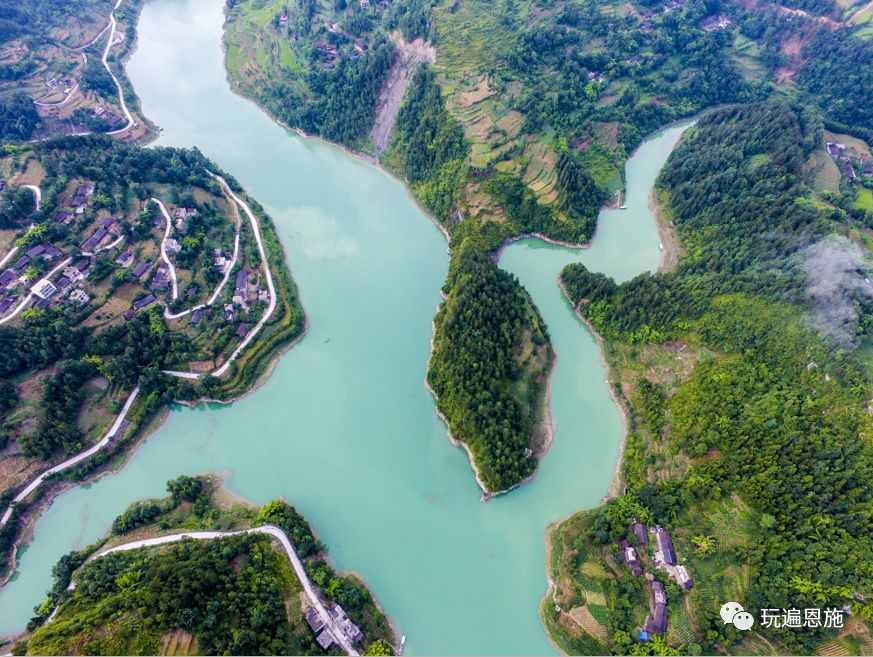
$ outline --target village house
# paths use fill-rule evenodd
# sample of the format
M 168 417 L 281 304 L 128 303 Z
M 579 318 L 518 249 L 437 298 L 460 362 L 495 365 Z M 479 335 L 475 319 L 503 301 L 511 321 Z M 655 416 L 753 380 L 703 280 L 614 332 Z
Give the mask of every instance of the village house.
M 65 293 L 72 284 L 70 278 L 65 275 L 62 275 L 55 284 L 57 288 L 61 293 Z
M 232 266 L 232 255 L 223 253 L 220 249 L 216 248 L 214 251 L 214 267 L 223 274 L 227 273 L 228 269 Z
M 10 297 L 0 301 L 0 315 L 4 315 L 7 314 L 17 301 L 17 297 Z
M 305 618 L 311 629 L 316 634 L 325 627 L 325 620 L 315 607 L 311 605 L 306 612 Z
M 225 304 L 224 308 L 225 318 L 225 323 L 233 323 L 235 314 L 234 312 L 234 308 L 233 304 Z
M 94 192 L 94 187 L 87 184 L 80 184 L 70 204 L 76 214 L 83 214 L 87 206 L 88 201 Z
M 62 252 L 51 244 L 43 243 L 30 248 L 25 253 L 26 256 L 33 259 L 40 257 L 49 262 L 50 262 L 62 254 Z
M 67 224 L 74 217 L 73 213 L 66 209 L 59 209 L 54 215 L 52 220 L 56 223 L 63 224 Z
M 151 289 L 161 291 L 168 290 L 170 286 L 169 269 L 165 263 L 161 263 L 158 267 L 152 280 L 150 285 Z
M 20 274 L 26 270 L 30 263 L 31 258 L 25 255 L 20 258 L 13 264 L 12 269 L 16 272 Z
M 360 5 L 361 9 L 369 9 L 371 5 L 371 4 L 370 0 L 360 0 Z
M 248 332 L 251 327 L 248 323 L 241 323 L 238 327 L 236 331 L 236 336 L 242 339 L 246 336 Z
M 323 650 L 328 651 L 335 643 L 335 639 L 332 633 L 329 629 L 325 629 L 318 635 L 316 640 Z
M 247 308 L 248 296 L 248 290 L 249 270 L 242 268 L 237 273 L 234 294 L 232 298 L 233 304 Z
M 173 254 L 178 254 L 181 250 L 181 245 L 176 239 L 172 238 L 168 238 L 164 243 L 165 252 Z
M 725 29 L 732 24 L 731 18 L 725 14 L 707 17 L 701 21 L 700 26 L 704 31 L 711 31 L 721 29 Z
M 135 312 L 143 309 L 151 305 L 156 302 L 156 298 L 153 294 L 149 294 L 133 303 L 132 308 Z
M 152 264 L 146 261 L 137 264 L 132 273 L 135 278 L 141 280 L 147 275 Z
M 628 541 L 624 539 L 618 542 L 621 549 L 623 558 L 634 576 L 639 576 L 643 573 L 637 552 L 635 548 L 629 545 Z
M 33 286 L 32 289 L 33 294 L 37 297 L 44 300 L 48 300 L 58 292 L 57 287 L 52 282 L 47 279 L 42 279 Z
M 826 142 L 827 151 L 830 156 L 835 159 L 840 159 L 845 157 L 845 153 L 846 147 L 844 144 L 833 142 Z
M 650 582 L 651 593 L 650 598 L 650 614 L 646 619 L 642 629 L 638 635 L 640 639 L 644 641 L 649 639 L 654 634 L 662 635 L 667 631 L 668 621 L 667 598 L 665 587 L 663 583 L 654 580 Z
M 75 288 L 69 295 L 69 299 L 81 305 L 84 305 L 88 303 L 90 299 L 89 295 L 81 288 Z
M 199 324 L 202 318 L 202 313 L 203 315 L 202 309 L 198 308 L 192 312 L 190 321 L 190 325 L 195 326 Z
M 81 246 L 81 251 L 84 253 L 92 253 L 103 243 L 109 233 L 105 228 L 99 227 Z
M 18 281 L 18 277 L 15 271 L 11 269 L 6 269 L 0 276 L 0 289 L 4 290 L 8 290 L 17 285 Z
M 92 258 L 81 258 L 75 265 L 75 267 L 79 272 L 83 278 L 87 276 L 91 266 L 92 262 Z
M 126 250 L 117 257 L 115 261 L 115 264 L 121 267 L 126 268 L 132 264 L 134 257 L 132 251 Z
M 332 602 L 328 610 L 331 615 L 343 633 L 351 643 L 357 643 L 363 639 L 363 634 L 358 626 L 354 624 L 341 606 Z
M 653 529 L 655 536 L 656 547 L 654 557 L 656 564 L 661 565 L 676 565 L 676 553 L 670 536 L 668 532 L 659 526 L 655 526 Z

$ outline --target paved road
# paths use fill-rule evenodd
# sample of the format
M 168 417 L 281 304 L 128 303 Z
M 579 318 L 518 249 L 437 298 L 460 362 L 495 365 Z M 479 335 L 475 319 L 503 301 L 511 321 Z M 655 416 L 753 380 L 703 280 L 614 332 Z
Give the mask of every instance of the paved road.
M 161 257 L 168 267 L 172 284 L 172 300 L 178 299 L 178 287 L 176 271 L 174 265 L 170 260 L 165 249 L 166 243 L 172 229 L 172 220 L 164 204 L 158 199 L 154 197 L 150 200 L 157 205 L 165 218 L 166 225 L 164 235 L 160 247 Z
M 114 10 L 118 8 L 123 0 L 118 0 L 109 16 L 109 34 L 106 47 L 101 60 L 108 73 L 112 78 L 115 84 L 121 109 L 128 123 L 122 128 L 107 133 L 105 134 L 114 135 L 119 134 L 133 127 L 135 122 L 126 104 L 123 90 L 120 82 L 113 72 L 108 62 L 109 53 L 114 41 L 116 32 L 116 21 L 114 17 Z
M 233 192 L 223 178 L 210 172 L 211 176 L 218 180 L 223 190 L 244 212 L 250 221 L 265 273 L 270 297 L 268 308 L 255 326 L 246 336 L 223 365 L 211 373 L 213 376 L 220 377 L 226 373 L 231 365 L 248 345 L 273 314 L 277 304 L 277 297 L 274 282 L 261 236 L 259 224 L 255 216 L 247 204 Z M 191 379 L 201 379 L 206 373 L 185 372 L 167 370 L 166 374 L 180 378 Z
M 100 441 L 88 449 L 45 471 L 32 481 L 29 485 L 13 498 L 14 503 L 20 502 L 41 485 L 46 478 L 56 473 L 67 469 L 90 457 L 106 446 L 111 438 L 118 430 L 139 392 L 138 386 L 132 390 L 119 415 Z M 0 525 L 5 525 L 12 513 L 11 504 L 0 519 Z
M 296 552 L 292 543 L 283 530 L 274 525 L 269 524 L 250 529 L 232 532 L 222 531 L 207 531 L 183 533 L 140 540 L 110 548 L 97 554 L 95 559 L 114 552 L 125 551 L 177 542 L 187 538 L 198 540 L 208 540 L 249 533 L 265 533 L 280 541 L 309 600 L 325 621 L 336 638 L 348 655 L 357 656 L 358 654 L 348 639 L 327 611 L 316 593 L 308 576 Z
M 237 217 L 236 226 L 236 230 L 234 242 L 234 249 L 232 259 L 223 276 L 222 280 L 216 288 L 210 297 L 205 303 L 194 306 L 178 313 L 171 313 L 167 307 L 163 315 L 168 319 L 177 319 L 187 315 L 196 310 L 205 308 L 213 305 L 220 295 L 228 281 L 238 258 L 240 239 L 241 220 Z
M 22 186 L 34 192 L 35 198 L 35 207 L 36 211 L 39 211 L 41 206 L 41 200 L 42 196 L 41 194 L 41 190 L 38 186 L 34 185 L 24 185 Z

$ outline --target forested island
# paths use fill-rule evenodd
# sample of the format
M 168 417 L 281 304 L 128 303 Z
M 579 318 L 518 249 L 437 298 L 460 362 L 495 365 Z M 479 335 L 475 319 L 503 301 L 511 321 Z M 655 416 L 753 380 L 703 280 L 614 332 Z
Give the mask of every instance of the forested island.
M 110 534 L 83 549 L 64 556 L 53 569 L 54 584 L 28 626 L 29 635 L 12 647 L 13 654 L 43 655 L 54 654 L 241 654 L 264 655 L 287 654 L 314 655 L 335 654 L 337 642 L 329 643 L 318 621 L 318 605 L 333 616 L 344 612 L 349 624 L 343 625 L 364 655 L 390 655 L 396 642 L 391 626 L 364 584 L 355 576 L 336 573 L 326 559 L 326 549 L 294 507 L 279 499 L 257 508 L 229 497 L 215 478 L 182 476 L 167 482 L 168 498 L 135 502 L 113 522 Z M 275 534 L 245 531 L 256 527 L 273 527 L 288 539 L 318 600 L 309 597 Z M 172 542 L 136 547 L 140 542 L 183 533 L 193 536 Z M 205 531 L 214 532 L 214 538 L 195 538 Z M 113 551 L 121 545 L 134 548 Z

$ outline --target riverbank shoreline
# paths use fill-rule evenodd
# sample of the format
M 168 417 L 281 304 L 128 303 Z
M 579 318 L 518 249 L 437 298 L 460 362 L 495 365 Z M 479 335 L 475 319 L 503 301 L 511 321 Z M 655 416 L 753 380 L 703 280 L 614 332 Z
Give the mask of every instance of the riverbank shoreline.
M 590 322 L 580 311 L 578 306 L 574 303 L 561 279 L 559 273 L 557 282 L 563 294 L 573 308 L 576 315 L 584 324 L 597 343 L 600 357 L 607 374 L 605 381 L 610 395 L 619 411 L 622 422 L 622 434 L 619 444 L 619 452 L 614 470 L 605 496 L 601 502 L 601 504 L 621 494 L 624 482 L 622 472 L 622 468 L 627 445 L 630 423 L 630 410 L 626 405 L 626 401 L 618 396 L 615 391 L 616 375 L 615 369 L 610 363 L 606 354 L 606 339 L 598 333 Z

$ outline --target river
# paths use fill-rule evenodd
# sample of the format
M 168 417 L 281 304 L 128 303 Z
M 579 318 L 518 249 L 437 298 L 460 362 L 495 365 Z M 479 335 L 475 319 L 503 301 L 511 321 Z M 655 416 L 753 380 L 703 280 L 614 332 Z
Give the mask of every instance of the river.
M 526 284 L 548 323 L 559 358 L 551 395 L 558 432 L 534 482 L 483 505 L 464 452 L 451 446 L 423 383 L 434 314 L 448 266 L 445 239 L 394 178 L 336 148 L 286 132 L 250 102 L 230 93 L 220 50 L 223 0 L 151 0 L 142 11 L 137 48 L 127 68 L 147 116 L 164 128 L 161 145 L 196 146 L 240 181 L 274 218 L 311 324 L 306 338 L 281 359 L 265 386 L 229 407 L 174 408 L 164 426 L 139 447 L 124 470 L 62 494 L 37 522 L 32 544 L 22 552 L 18 572 L 0 595 L 0 634 L 21 630 L 49 587 L 51 567 L 61 555 L 103 535 L 118 514 L 135 499 L 164 495 L 165 481 L 178 475 L 212 471 L 222 475 L 231 491 L 258 504 L 283 495 L 303 512 L 329 547 L 335 566 L 360 572 L 407 640 L 409 654 L 554 654 L 537 616 L 538 603 L 546 588 L 543 533 L 546 524 L 601 500 L 614 469 L 622 430 L 620 416 L 604 384 L 605 372 L 596 346 L 554 284 L 562 265 L 577 259 L 622 279 L 657 266 L 660 251 L 647 202 L 650 186 L 683 128 L 674 127 L 652 138 L 628 163 L 628 211 L 605 212 L 592 248 L 581 252 L 524 240 L 508 247 L 500 262 Z

